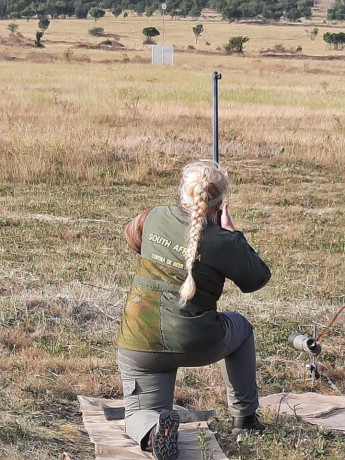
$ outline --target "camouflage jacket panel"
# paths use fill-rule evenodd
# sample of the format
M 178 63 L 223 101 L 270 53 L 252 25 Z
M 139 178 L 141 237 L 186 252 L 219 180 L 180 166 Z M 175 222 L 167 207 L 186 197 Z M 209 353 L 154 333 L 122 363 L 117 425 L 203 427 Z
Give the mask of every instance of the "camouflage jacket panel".
M 212 222 L 208 222 L 204 229 L 198 258 L 193 269 L 193 276 L 196 283 L 196 294 L 182 309 L 179 304 L 179 289 L 186 277 L 185 262 L 186 246 L 185 239 L 188 226 L 188 213 L 178 206 L 160 206 L 151 210 L 147 216 L 143 228 L 140 258 L 137 271 L 125 307 L 117 344 L 121 348 L 142 351 L 152 351 L 191 352 L 198 351 L 211 347 L 222 339 L 224 332 L 223 316 L 217 313 L 217 302 L 222 292 L 225 278 L 232 280 L 243 292 L 251 292 L 261 288 L 269 279 L 270 273 L 269 269 L 247 242 L 242 233 L 237 231 L 231 232 L 222 229 Z
M 221 293 L 224 281 L 224 277 L 218 275 L 212 279 L 212 285 L 217 277 L 218 283 L 217 289 L 207 290 L 208 273 L 194 273 L 194 277 L 199 288 L 192 302 L 188 302 L 184 308 L 179 307 L 179 290 L 186 277 L 185 262 L 185 236 L 188 223 L 188 214 L 177 206 L 154 208 L 147 216 L 143 230 L 141 249 L 141 255 L 131 289 L 127 298 L 117 345 L 122 348 L 145 351 L 168 351 L 177 352 L 196 351 L 203 347 L 208 347 L 222 336 L 222 323 L 216 311 L 216 303 Z

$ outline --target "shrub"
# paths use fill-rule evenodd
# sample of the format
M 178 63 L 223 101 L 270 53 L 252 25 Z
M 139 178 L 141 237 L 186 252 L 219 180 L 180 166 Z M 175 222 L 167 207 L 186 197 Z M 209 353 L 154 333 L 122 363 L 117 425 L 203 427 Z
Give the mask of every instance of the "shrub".
M 274 51 L 281 53 L 286 53 L 288 50 L 281 44 L 276 44 L 274 47 Z
M 224 47 L 225 49 L 226 54 L 241 53 L 243 53 L 244 45 L 249 39 L 248 37 L 238 36 L 229 39 L 229 43 Z
M 155 39 L 154 41 L 152 37 L 146 37 L 144 41 L 143 40 L 143 44 L 153 45 L 156 44 Z
M 69 62 L 72 60 L 73 56 L 73 52 L 71 48 L 69 48 L 63 52 L 63 56 L 66 61 Z
M 15 34 L 14 33 L 18 28 L 19 27 L 18 24 L 17 24 L 13 22 L 8 25 L 8 30 L 10 30 L 11 34 Z
M 104 28 L 100 27 L 94 27 L 89 30 L 89 34 L 93 36 L 104 36 L 105 33 Z
M 99 44 L 102 45 L 107 45 L 105 46 L 113 45 L 113 42 L 109 39 L 107 39 L 103 41 Z

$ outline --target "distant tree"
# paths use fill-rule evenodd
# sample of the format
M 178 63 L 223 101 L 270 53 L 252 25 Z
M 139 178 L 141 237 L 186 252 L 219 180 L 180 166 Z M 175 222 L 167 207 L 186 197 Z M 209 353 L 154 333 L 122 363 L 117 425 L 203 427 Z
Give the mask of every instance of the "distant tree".
M 150 38 L 160 35 L 160 32 L 154 27 L 146 27 L 148 28 L 144 28 L 142 32 L 146 37 L 152 37 Z
M 66 14 L 70 19 L 74 14 L 75 16 L 75 11 L 76 5 L 78 2 L 79 1 L 71 0 L 64 0 L 64 2 L 66 5 L 64 9 L 64 14 Z
M 94 7 L 89 10 L 89 15 L 94 18 L 95 22 L 100 18 L 105 16 L 105 10 L 102 9 L 97 7 Z
M 195 42 L 197 45 L 197 42 L 199 38 L 203 32 L 203 26 L 202 24 L 198 24 L 198 25 L 192 28 L 193 32 L 195 36 Z
M 39 48 L 43 48 L 44 46 L 41 42 L 42 36 L 43 38 L 44 32 L 42 31 L 37 31 L 36 34 L 35 47 Z
M 240 7 L 240 2 L 238 1 L 239 2 L 235 2 L 231 3 L 231 2 L 225 4 L 221 11 L 223 19 L 228 21 L 231 22 L 238 20 L 242 17 L 242 13 Z
M 154 27 L 147 27 L 149 28 L 144 28 L 142 32 L 143 34 L 146 38 L 144 42 L 145 44 L 153 43 L 153 37 L 161 35 L 160 34 L 160 32 Z
M 263 5 L 261 15 L 262 13 L 263 18 L 269 20 L 277 21 L 282 17 L 284 13 L 284 9 L 282 4 L 278 3 L 265 2 Z
M 342 32 L 338 33 L 330 33 L 328 32 L 323 35 L 323 39 L 331 49 L 332 45 L 335 50 L 342 50 L 344 49 L 345 41 L 345 33 Z
M 327 44 L 327 48 L 331 48 L 331 35 L 333 35 L 329 32 L 328 32 L 324 34 L 323 35 L 323 39 L 326 43 Z
M 189 16 L 194 17 L 192 18 L 196 18 L 200 17 L 201 13 L 201 8 L 197 6 L 194 6 L 189 12 Z
M 334 34 L 333 43 L 336 50 L 342 50 L 344 49 L 345 41 L 345 33 L 342 32 Z
M 44 31 L 47 30 L 50 24 L 50 20 L 46 17 L 44 17 L 40 19 L 38 24 L 38 28 Z
M 327 10 L 327 20 L 332 21 L 344 21 L 345 19 L 345 5 L 343 1 L 341 0 L 336 0 L 335 3 L 334 7 Z
M 17 24 L 14 22 L 10 23 L 8 26 L 8 30 L 12 33 L 10 34 L 14 34 L 15 31 L 19 28 L 18 24 Z
M 50 9 L 49 11 L 52 16 L 52 12 L 53 13 L 53 17 L 56 15 L 57 16 L 67 16 L 69 12 L 68 3 L 65 1 L 61 0 L 57 0 L 54 5 L 54 12 Z
M 144 14 L 146 7 L 145 1 L 144 0 L 142 1 L 138 1 L 134 7 L 134 11 L 138 14 L 137 15 L 141 17 Z
M 308 2 L 305 4 L 299 5 L 298 9 L 300 13 L 301 18 L 302 16 L 306 18 L 306 19 L 310 19 L 312 16 L 312 11 L 311 7 L 314 6 L 314 2 Z
M 293 21 L 293 22 L 298 20 L 301 16 L 301 15 L 297 8 L 292 8 L 288 10 L 287 9 L 285 16 L 288 20 Z
M 152 17 L 154 13 L 157 9 L 158 8 L 154 5 L 150 6 L 147 6 L 145 9 L 145 13 L 146 17 Z
M 314 5 L 314 0 L 209 0 L 208 6 L 222 14 L 222 18 L 231 22 L 242 19 L 258 17 L 267 21 L 277 21 L 284 18 L 294 21 L 298 20 L 302 17 L 311 18 L 311 9 Z M 202 8 L 204 5 L 198 0 L 198 3 Z M 345 0 L 337 0 L 336 1 L 342 2 Z
M 46 3 L 39 3 L 36 9 L 36 13 L 38 18 L 42 18 L 47 17 L 48 13 L 48 4 Z
M 243 53 L 244 45 L 250 39 L 247 37 L 240 36 L 236 36 L 229 39 L 229 42 L 225 47 L 226 54 L 241 53 Z
M 121 7 L 117 7 L 113 9 L 112 12 L 112 13 L 115 17 L 115 18 L 119 17 L 122 13 L 122 9 Z
M 74 12 L 76 17 L 79 19 L 83 19 L 87 18 L 88 13 L 89 9 L 88 5 L 84 4 L 80 2 L 76 2 L 78 3 L 75 3 L 75 8 Z
M 189 15 L 190 12 L 195 5 L 194 1 L 192 0 L 183 0 L 179 2 L 179 5 L 178 5 L 181 11 L 181 16 L 185 17 Z
M 242 17 L 248 18 L 252 18 L 257 16 L 261 13 L 260 4 L 259 2 L 255 1 L 245 1 L 240 3 L 239 8 L 241 12 Z
M 22 17 L 20 12 L 11 12 L 10 15 L 11 18 L 15 20 L 18 19 L 20 19 Z
M 35 15 L 35 12 L 32 7 L 29 6 L 27 7 L 21 11 L 21 15 L 28 21 L 29 21 L 29 19 Z
M 0 4 L 0 19 L 4 19 L 7 18 L 8 14 L 8 3 L 5 1 L 1 1 Z

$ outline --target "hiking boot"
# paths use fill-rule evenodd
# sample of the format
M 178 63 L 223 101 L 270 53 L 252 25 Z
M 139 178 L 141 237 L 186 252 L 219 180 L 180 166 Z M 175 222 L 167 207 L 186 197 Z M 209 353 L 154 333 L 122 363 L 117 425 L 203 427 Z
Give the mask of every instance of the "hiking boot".
M 253 414 L 248 416 L 240 417 L 233 417 L 233 427 L 232 434 L 237 435 L 246 430 L 250 432 L 258 432 L 261 434 L 266 428 L 266 426 L 259 421 L 258 415 L 255 413 Z
M 178 447 L 177 442 L 178 434 L 178 430 L 180 419 L 178 412 L 173 410 L 163 410 L 160 414 L 158 424 L 151 430 L 149 443 L 152 447 L 152 452 L 156 460 L 176 460 L 178 457 Z

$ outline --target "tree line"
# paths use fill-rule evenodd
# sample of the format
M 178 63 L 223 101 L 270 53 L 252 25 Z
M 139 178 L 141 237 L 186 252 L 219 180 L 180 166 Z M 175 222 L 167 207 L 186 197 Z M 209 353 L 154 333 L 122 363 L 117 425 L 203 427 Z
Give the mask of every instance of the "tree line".
M 200 17 L 203 8 L 210 8 L 220 13 L 224 20 L 231 22 L 243 19 L 253 19 L 258 18 L 264 21 L 277 21 L 281 19 L 286 19 L 292 21 L 297 21 L 301 18 L 311 18 L 314 0 L 166 0 L 167 7 L 164 13 L 174 18 L 191 16 L 196 18 Z M 92 8 L 103 10 L 111 10 L 116 17 L 128 15 L 128 11 L 133 11 L 140 15 L 152 16 L 157 11 L 162 12 L 161 7 L 162 3 L 154 0 L 0 0 L 0 19 L 11 18 L 15 19 L 24 18 L 28 20 L 32 17 L 69 18 L 73 17 L 86 18 Z
M 334 7 L 327 10 L 327 19 L 330 21 L 344 21 L 345 19 L 345 4 L 343 0 L 335 0 Z

